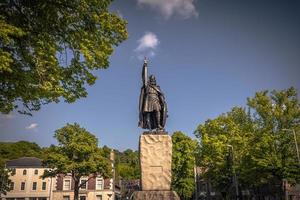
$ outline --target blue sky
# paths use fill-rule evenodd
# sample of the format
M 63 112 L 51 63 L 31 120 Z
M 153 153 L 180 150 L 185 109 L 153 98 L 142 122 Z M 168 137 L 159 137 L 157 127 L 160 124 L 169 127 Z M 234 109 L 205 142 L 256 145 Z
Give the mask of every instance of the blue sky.
M 68 123 L 76 122 L 98 137 L 101 145 L 105 145 L 122 150 L 129 148 L 137 149 L 139 135 L 144 131 L 137 127 L 138 119 L 138 101 L 141 83 L 142 56 L 149 56 L 149 72 L 156 75 L 157 81 L 166 96 L 169 112 L 166 129 L 170 134 L 178 130 L 182 131 L 191 136 L 198 125 L 208 119 L 216 117 L 220 114 L 228 111 L 234 106 L 246 106 L 246 98 L 254 95 L 256 91 L 264 90 L 283 89 L 293 86 L 300 92 L 300 2 L 296 0 L 171 0 L 115 0 L 111 6 L 111 10 L 118 13 L 128 21 L 129 39 L 116 48 L 110 59 L 110 65 L 108 69 L 95 72 L 99 77 L 95 85 L 88 88 L 88 97 L 71 104 L 62 103 L 45 105 L 40 111 L 33 113 L 32 117 L 14 113 L 0 116 L 0 141 L 13 141 L 24 140 L 33 141 L 43 146 L 55 144 L 54 131 Z

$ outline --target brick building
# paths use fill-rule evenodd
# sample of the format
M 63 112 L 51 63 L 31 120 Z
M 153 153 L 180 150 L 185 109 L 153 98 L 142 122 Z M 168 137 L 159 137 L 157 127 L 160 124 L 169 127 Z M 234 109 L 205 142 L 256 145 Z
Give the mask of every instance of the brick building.
M 114 198 L 114 194 L 112 186 L 112 179 L 104 179 L 101 177 L 83 177 L 80 181 L 80 182 L 88 180 L 80 189 L 79 192 L 79 199 L 82 200 L 111 200 Z M 62 200 L 71 200 L 73 199 L 74 189 L 74 182 L 71 177 L 72 176 L 68 176 L 58 175 L 56 178 L 56 183 L 55 187 L 53 191 L 53 199 Z

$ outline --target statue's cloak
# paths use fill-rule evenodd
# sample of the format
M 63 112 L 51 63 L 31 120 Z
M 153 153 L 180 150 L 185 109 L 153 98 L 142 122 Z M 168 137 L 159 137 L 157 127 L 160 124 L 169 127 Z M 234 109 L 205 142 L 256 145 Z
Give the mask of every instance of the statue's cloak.
M 145 112 L 144 108 L 146 108 L 148 103 L 149 103 L 147 99 L 146 87 L 144 86 L 141 89 L 139 101 L 139 127 L 146 129 L 153 129 L 158 128 L 156 124 L 154 119 L 146 119 L 149 117 L 155 117 L 154 114 L 154 113 Z M 167 115 L 167 104 L 166 104 L 164 96 L 159 87 L 159 86 L 154 87 L 149 85 L 147 87 L 151 87 L 155 89 L 158 93 L 160 106 L 161 106 L 160 115 L 161 116 L 160 123 L 161 127 L 165 127 Z M 150 121 L 150 125 L 149 123 Z

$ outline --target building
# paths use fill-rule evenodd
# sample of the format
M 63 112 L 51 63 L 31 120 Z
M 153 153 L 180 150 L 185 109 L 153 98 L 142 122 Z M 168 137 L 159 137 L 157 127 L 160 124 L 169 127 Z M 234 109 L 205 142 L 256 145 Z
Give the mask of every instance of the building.
M 74 182 L 71 176 L 67 175 L 59 175 L 53 178 L 41 178 L 46 168 L 43 168 L 41 160 L 37 158 L 33 157 L 22 157 L 22 158 L 11 160 L 6 162 L 6 168 L 12 169 L 12 172 L 10 176 L 10 180 L 12 181 L 11 187 L 11 191 L 7 192 L 7 194 L 0 198 L 0 200 L 72 200 L 74 196 Z M 83 177 L 80 181 L 81 183 L 87 181 L 82 186 L 79 191 L 79 200 L 110 200 L 117 199 L 120 195 L 120 188 L 118 187 L 113 188 L 113 179 L 104 179 L 101 177 L 94 177 L 91 176 L 87 177 Z
M 41 176 L 44 172 L 45 168 L 42 167 L 42 163 L 40 159 L 33 157 L 24 157 L 17 159 L 11 160 L 6 162 L 6 167 L 13 170 L 10 176 L 11 184 L 11 190 L 6 195 L 2 197 L 2 200 L 50 200 L 51 198 L 54 178 L 48 178 L 42 179 Z
M 80 181 L 80 183 L 85 182 L 87 182 L 86 183 L 82 185 L 79 191 L 79 199 L 82 200 L 110 200 L 114 199 L 114 193 L 112 185 L 112 179 L 104 179 L 101 177 L 83 177 Z M 74 196 L 74 181 L 73 181 L 71 176 L 58 175 L 56 178 L 56 183 L 55 187 L 53 191 L 53 199 L 56 200 L 72 200 Z

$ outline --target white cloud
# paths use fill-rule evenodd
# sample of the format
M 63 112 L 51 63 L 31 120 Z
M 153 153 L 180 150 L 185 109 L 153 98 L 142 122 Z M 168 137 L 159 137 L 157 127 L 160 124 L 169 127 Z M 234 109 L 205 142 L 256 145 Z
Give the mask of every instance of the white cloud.
M 198 18 L 198 12 L 197 12 L 194 4 L 195 0 L 137 0 L 138 5 L 141 6 L 149 6 L 153 9 L 157 10 L 167 19 L 171 17 L 173 15 L 178 15 L 184 18 L 185 19 L 189 18 L 193 16 Z
M 138 40 L 139 45 L 138 46 L 136 49 L 138 51 L 143 51 L 149 49 L 155 49 L 159 43 L 159 40 L 158 40 L 156 35 L 154 33 L 150 32 L 146 32 L 144 36 Z
M 154 33 L 150 32 L 146 32 L 138 41 L 138 46 L 135 50 L 139 59 L 143 59 L 145 57 L 151 57 L 155 56 L 155 50 L 159 44 L 160 43 L 157 37 Z
M 30 124 L 31 125 L 24 127 L 28 130 L 32 130 L 37 128 L 38 126 L 38 124 L 37 123 L 34 123 Z

